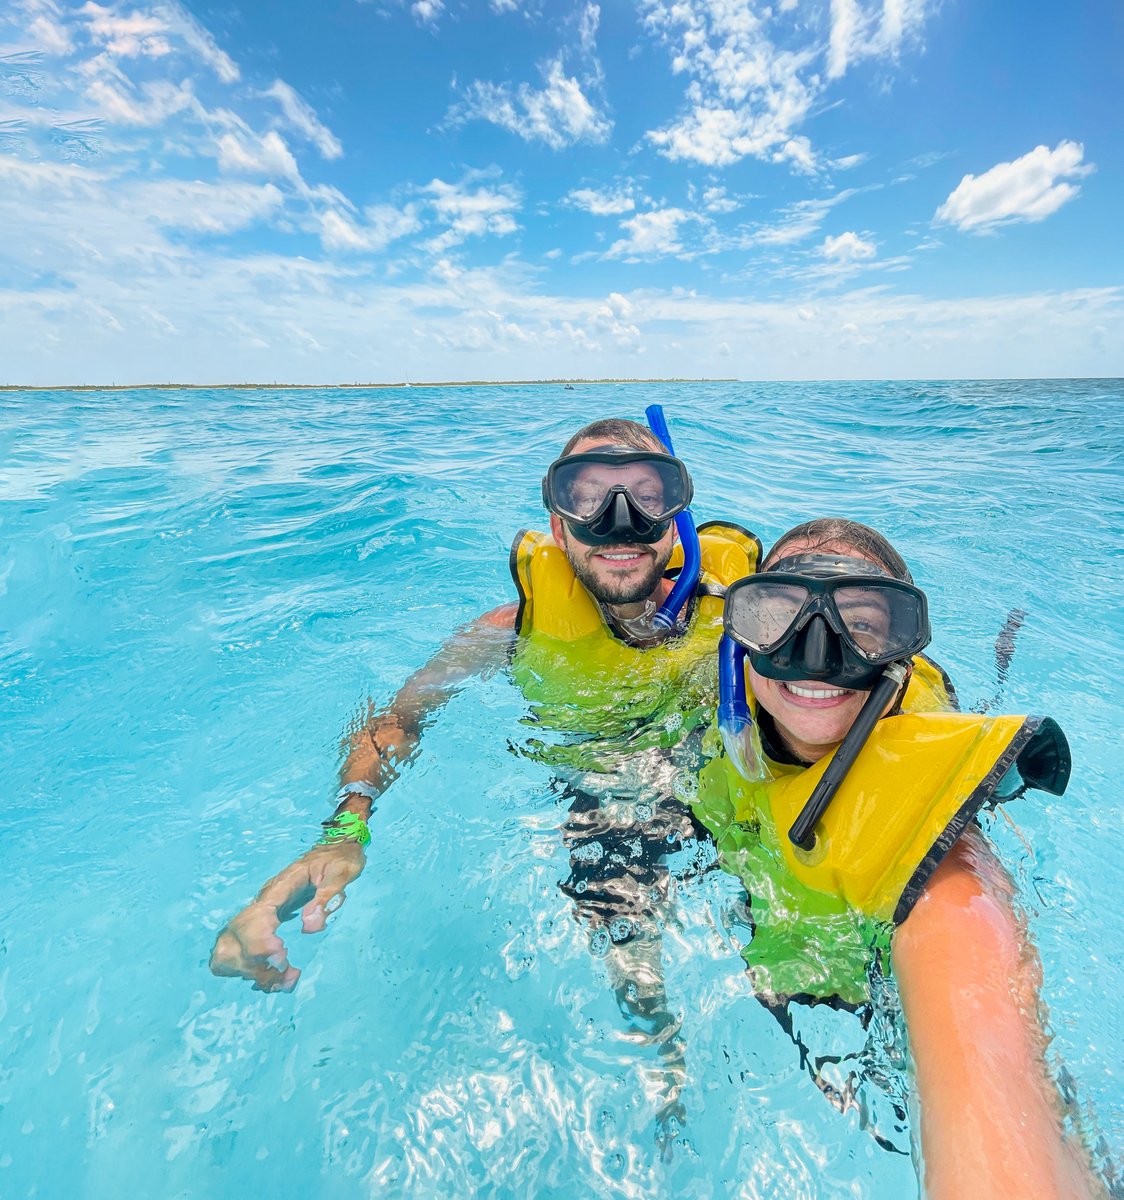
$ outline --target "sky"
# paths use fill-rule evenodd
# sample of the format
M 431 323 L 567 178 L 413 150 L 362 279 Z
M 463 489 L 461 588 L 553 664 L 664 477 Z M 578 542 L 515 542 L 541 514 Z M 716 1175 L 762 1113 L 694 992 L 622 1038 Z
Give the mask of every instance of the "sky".
M 83 3 L 7 0 L 0 6 L 0 383 L 23 385 L 284 382 L 311 384 L 574 378 L 930 378 L 1124 375 L 1124 4 L 1108 0 L 1061 6 L 1038 0 L 366 0 Z

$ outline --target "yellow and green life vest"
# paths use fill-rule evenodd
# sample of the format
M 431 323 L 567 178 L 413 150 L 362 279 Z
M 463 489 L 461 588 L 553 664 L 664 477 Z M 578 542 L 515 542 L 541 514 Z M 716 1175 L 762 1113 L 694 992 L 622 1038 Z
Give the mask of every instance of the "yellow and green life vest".
M 695 814 L 715 835 L 723 865 L 742 879 L 750 896 L 756 934 L 744 953 L 758 988 L 775 996 L 837 997 L 856 1005 L 866 998 L 866 970 L 873 954 L 888 947 L 892 927 L 905 920 L 934 870 L 982 807 L 998 803 L 1030 785 L 1059 794 L 1065 789 L 1071 763 L 1062 730 L 1049 718 L 965 714 L 949 710 L 951 697 L 940 669 L 919 655 L 900 714 L 880 720 L 817 827 L 815 845 L 808 853 L 793 845 L 787 833 L 833 756 L 806 767 L 766 761 L 770 778 L 747 782 L 721 753 L 702 771 Z
M 613 633 L 595 600 L 575 576 L 566 556 L 547 533 L 524 532 L 516 537 L 511 554 L 511 570 L 519 595 L 512 674 L 531 705 L 530 723 L 562 735 L 562 742 L 531 741 L 527 751 L 555 765 L 568 765 L 585 770 L 611 770 L 623 756 L 653 746 L 676 746 L 690 730 L 710 723 L 716 692 L 716 645 L 721 634 L 724 587 L 755 570 L 762 550 L 758 538 L 736 525 L 714 522 L 700 525 L 701 574 L 695 594 L 687 604 L 684 631 L 650 648 L 637 648 Z M 676 545 L 666 573 L 674 576 L 682 565 L 682 549 Z

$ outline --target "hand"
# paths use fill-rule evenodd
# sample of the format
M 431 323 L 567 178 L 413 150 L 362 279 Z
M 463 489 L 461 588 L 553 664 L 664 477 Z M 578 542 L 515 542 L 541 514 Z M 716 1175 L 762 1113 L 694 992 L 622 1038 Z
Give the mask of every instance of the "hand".
M 301 972 L 289 963 L 286 946 L 277 932 L 281 922 L 292 917 L 300 906 L 303 933 L 323 931 L 327 917 L 343 903 L 346 886 L 361 874 L 366 861 L 363 849 L 356 841 L 315 846 L 269 881 L 254 901 L 233 917 L 217 937 L 209 967 L 217 976 L 240 977 L 253 981 L 254 989 L 266 992 L 293 991 Z

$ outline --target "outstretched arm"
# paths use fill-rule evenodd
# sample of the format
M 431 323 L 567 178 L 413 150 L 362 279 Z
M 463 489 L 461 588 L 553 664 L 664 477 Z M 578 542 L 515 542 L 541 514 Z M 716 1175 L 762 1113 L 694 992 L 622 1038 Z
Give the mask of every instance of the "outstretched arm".
M 381 795 L 416 752 L 425 723 L 466 681 L 490 668 L 500 665 L 513 636 L 516 607 L 512 603 L 489 612 L 455 634 L 428 663 L 413 674 L 385 708 L 371 712 L 347 738 L 347 755 L 340 773 L 341 795 L 333 820 L 341 835 L 335 840 L 318 843 L 266 882 L 254 901 L 234 916 L 217 937 L 209 965 L 216 975 L 246 978 L 262 991 L 290 991 L 295 985 L 301 971 L 289 963 L 286 948 L 277 931 L 281 922 L 300 912 L 303 933 L 322 931 L 333 901 L 337 909 L 345 896 L 345 888 L 364 870 L 365 846 L 346 833 L 355 817 L 367 822 L 373 808 L 372 795 Z M 348 784 L 357 784 L 362 790 L 347 791 Z
M 1012 906 L 1013 888 L 981 834 L 969 830 L 938 868 L 912 913 L 894 936 L 893 961 L 906 1019 L 918 1090 L 924 1193 L 930 1200 L 971 1196 L 1052 1200 L 1103 1194 L 1080 1148 L 1063 1134 L 1061 1101 L 1045 1063 L 1046 1037 L 1039 1014 L 1040 963 Z

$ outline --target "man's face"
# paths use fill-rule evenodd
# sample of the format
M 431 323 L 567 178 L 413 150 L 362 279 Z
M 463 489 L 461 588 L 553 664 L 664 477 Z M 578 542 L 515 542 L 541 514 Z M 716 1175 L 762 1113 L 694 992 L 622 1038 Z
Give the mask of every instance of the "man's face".
M 674 526 L 670 524 L 664 535 L 653 544 L 626 543 L 601 546 L 589 546 L 574 538 L 558 516 L 551 514 L 551 529 L 555 542 L 565 553 L 577 578 L 598 601 L 612 606 L 643 602 L 656 591 L 671 555 L 675 540 Z M 613 468 L 612 484 L 627 483 L 642 506 L 658 511 L 663 503 L 663 490 L 658 474 L 641 463 L 627 467 L 627 474 L 620 468 Z M 582 471 L 574 487 L 573 499 L 580 502 L 583 486 L 591 498 L 604 495 L 606 481 L 596 478 L 599 466 L 591 464 Z M 604 448 L 612 443 L 595 440 L 583 440 L 570 450 L 575 454 Z

